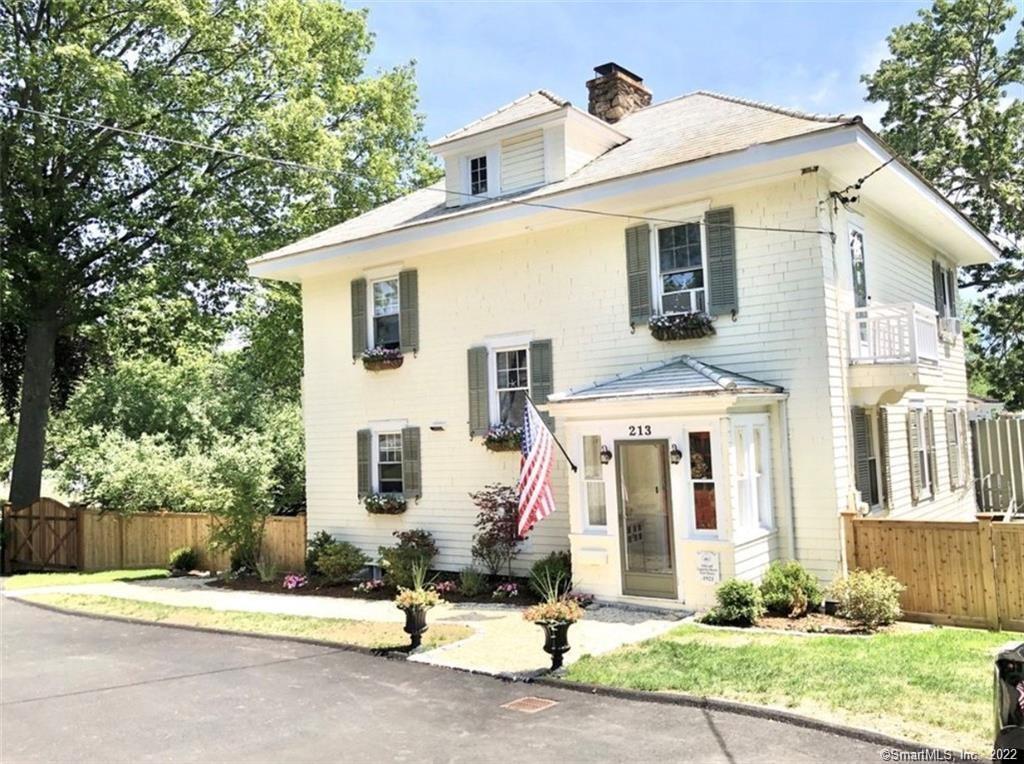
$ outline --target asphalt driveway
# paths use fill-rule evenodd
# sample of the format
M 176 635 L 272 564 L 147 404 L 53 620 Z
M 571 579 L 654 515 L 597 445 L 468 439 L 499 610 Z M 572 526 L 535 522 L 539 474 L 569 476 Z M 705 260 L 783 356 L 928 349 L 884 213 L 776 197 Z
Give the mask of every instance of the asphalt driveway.
M 0 686 L 0 758 L 5 764 L 33 760 L 59 761 L 200 760 L 208 762 L 318 761 L 345 762 L 398 761 L 715 761 L 879 761 L 879 747 L 837 736 L 732 714 L 594 696 L 552 688 L 502 682 L 492 678 L 317 646 L 107 621 L 50 612 L 0 598 L 2 657 Z M 558 701 L 552 708 L 530 715 L 500 707 L 528 694 Z

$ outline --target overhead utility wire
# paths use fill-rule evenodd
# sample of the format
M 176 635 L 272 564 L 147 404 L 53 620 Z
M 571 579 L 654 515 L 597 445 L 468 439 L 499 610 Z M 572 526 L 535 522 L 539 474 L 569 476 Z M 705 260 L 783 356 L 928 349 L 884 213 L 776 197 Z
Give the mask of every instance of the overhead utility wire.
M 360 182 L 366 180 L 360 176 L 350 172 L 319 167 L 303 163 L 263 156 L 247 152 L 203 144 L 110 125 L 100 122 L 67 116 L 12 104 L 4 104 L 0 109 L 6 108 L 47 118 L 110 131 L 129 136 L 251 160 L 270 163 L 284 168 L 308 171 L 344 177 Z M 509 198 L 504 199 L 427 186 L 420 189 L 450 195 L 456 195 L 482 201 L 499 202 L 527 207 L 657 223 L 683 224 L 695 222 L 650 216 L 605 211 L 587 208 L 564 206 L 541 202 L 534 202 Z M 700 225 L 712 228 L 729 228 L 740 230 L 827 235 L 834 240 L 835 232 L 830 230 L 724 224 L 709 224 L 701 220 Z M 865 180 L 884 166 L 884 164 L 857 182 L 856 189 Z

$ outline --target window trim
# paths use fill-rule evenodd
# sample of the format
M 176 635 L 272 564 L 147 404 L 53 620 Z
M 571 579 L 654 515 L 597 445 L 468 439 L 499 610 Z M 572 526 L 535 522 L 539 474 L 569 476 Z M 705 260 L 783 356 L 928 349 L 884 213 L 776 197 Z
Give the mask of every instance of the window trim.
M 609 531 L 608 514 L 608 491 L 604 473 L 604 464 L 598 459 L 599 478 L 588 478 L 586 472 L 586 449 L 585 442 L 588 437 L 596 438 L 599 444 L 603 444 L 603 436 L 596 434 L 582 434 L 580 438 L 580 463 L 583 468 L 580 472 L 579 486 L 581 495 L 582 525 L 583 533 L 602 534 L 606 535 Z M 591 524 L 589 513 L 589 490 L 592 483 L 600 484 L 604 492 L 605 514 L 605 524 Z
M 526 392 L 530 395 L 531 387 L 530 383 L 532 370 L 530 354 L 530 341 L 507 344 L 488 346 L 488 395 L 489 421 L 491 428 L 499 425 L 498 417 L 500 413 L 500 399 L 498 387 L 497 362 L 497 354 L 503 352 L 524 351 L 526 356 Z
M 931 453 L 933 449 L 930 441 L 927 420 L 928 409 L 925 403 L 921 401 L 912 401 L 908 407 L 909 415 L 917 417 L 919 440 L 918 452 L 924 456 L 921 474 L 922 479 L 918 501 L 930 498 L 934 498 L 937 494 L 937 488 L 933 474 Z M 910 453 L 911 458 L 919 458 L 918 454 Z M 908 470 L 912 480 L 912 471 Z
M 856 283 L 854 279 L 854 264 L 852 243 L 854 232 L 860 236 L 861 248 L 863 263 L 864 290 L 865 296 L 865 307 L 871 306 L 871 300 L 867 251 L 867 239 L 865 226 L 862 218 L 851 215 L 847 223 L 847 231 L 846 250 L 849 261 L 850 293 L 853 298 L 853 304 L 856 309 Z
M 660 262 L 660 246 L 658 234 L 660 230 L 692 224 L 697 224 L 699 230 L 701 250 L 701 267 L 703 279 L 703 284 L 701 288 L 705 307 L 703 312 L 707 312 L 710 297 L 709 290 L 709 270 L 706 226 L 703 221 L 703 213 L 699 214 L 691 214 L 671 223 L 657 223 L 650 226 L 650 257 L 652 295 L 652 307 L 656 315 L 666 315 L 663 306 L 663 286 Z M 673 312 L 672 315 L 679 315 L 681 312 Z
M 870 433 L 870 437 L 872 452 L 869 458 L 869 462 L 874 461 L 873 471 L 878 489 L 879 501 L 874 504 L 868 503 L 870 511 L 874 513 L 882 511 L 886 504 L 886 495 L 883 477 L 882 462 L 881 436 L 880 417 L 881 413 L 879 407 L 870 407 L 865 410 Z
M 468 187 L 469 193 L 473 196 L 488 196 L 491 186 L 491 171 L 490 164 L 488 160 L 488 152 L 486 152 L 467 156 L 468 172 Z M 474 181 L 473 174 L 474 172 L 473 163 L 481 160 L 484 162 L 483 173 L 483 188 L 478 191 L 474 190 Z
M 402 429 L 371 430 L 371 487 L 374 493 L 386 493 L 390 495 L 402 495 L 405 488 L 404 481 L 404 447 Z M 399 459 L 398 464 L 403 468 L 402 486 L 399 490 L 383 492 L 380 486 L 380 464 L 393 464 L 397 462 L 380 462 L 380 439 L 381 435 L 397 435 L 399 439 Z
M 732 481 L 735 488 L 736 504 L 736 525 L 734 536 L 740 540 L 774 531 L 775 525 L 775 516 L 773 471 L 774 467 L 771 422 L 768 413 L 733 415 L 730 419 L 733 459 Z M 758 488 L 756 521 L 756 525 L 743 524 L 744 508 L 740 505 L 739 474 L 738 468 L 740 456 L 737 447 L 737 431 L 742 428 L 746 430 L 750 441 L 750 452 L 752 456 L 755 441 L 754 434 L 755 427 L 763 430 L 760 447 L 761 453 L 761 470 Z M 748 462 L 747 467 L 748 477 L 744 480 L 751 481 L 756 480 L 749 475 L 750 467 Z
M 401 344 L 401 280 L 397 271 L 392 274 L 378 277 L 367 280 L 367 348 L 372 349 L 377 347 L 374 322 L 375 318 L 374 291 L 374 286 L 378 283 L 394 281 L 398 300 L 397 310 L 393 315 L 397 316 L 398 324 L 399 348 Z
M 942 309 L 939 313 L 938 318 L 956 318 L 955 307 L 956 295 L 955 274 L 955 268 L 947 267 L 941 260 L 936 260 L 939 270 L 939 274 L 941 282 L 942 298 Z

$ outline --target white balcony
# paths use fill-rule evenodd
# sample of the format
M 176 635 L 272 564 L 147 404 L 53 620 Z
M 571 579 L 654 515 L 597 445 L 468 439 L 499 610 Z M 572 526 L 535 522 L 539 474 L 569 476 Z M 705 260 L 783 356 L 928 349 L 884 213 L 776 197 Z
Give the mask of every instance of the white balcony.
M 872 306 L 853 310 L 849 315 L 848 337 L 851 369 L 850 378 L 851 387 L 860 403 L 874 405 L 884 397 L 896 399 L 909 390 L 922 390 L 940 380 L 939 368 L 940 348 L 936 310 L 914 303 Z

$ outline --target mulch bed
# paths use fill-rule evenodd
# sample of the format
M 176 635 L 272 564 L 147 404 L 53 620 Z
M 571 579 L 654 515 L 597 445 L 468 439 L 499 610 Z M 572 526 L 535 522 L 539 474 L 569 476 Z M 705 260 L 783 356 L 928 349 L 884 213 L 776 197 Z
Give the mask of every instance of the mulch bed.
M 758 620 L 756 624 L 759 628 L 813 633 L 836 634 L 863 634 L 870 633 L 862 627 L 848 620 L 834 616 L 821 613 L 809 613 L 801 618 L 790 618 L 782 616 L 765 616 Z

